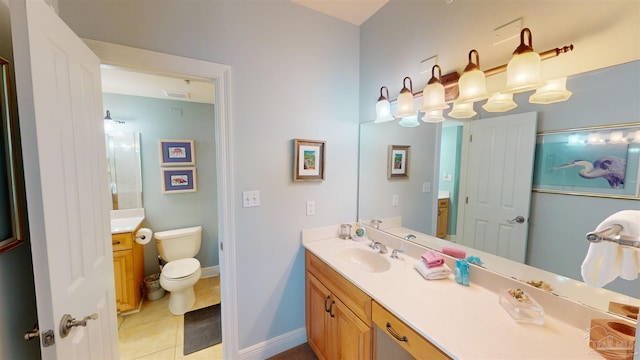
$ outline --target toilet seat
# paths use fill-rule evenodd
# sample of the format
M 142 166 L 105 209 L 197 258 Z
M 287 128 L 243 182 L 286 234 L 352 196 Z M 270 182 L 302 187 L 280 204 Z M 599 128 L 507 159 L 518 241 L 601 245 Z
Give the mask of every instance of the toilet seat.
M 194 258 L 188 258 L 168 262 L 163 268 L 161 273 L 165 278 L 170 279 L 178 279 L 188 277 L 192 275 L 200 268 L 200 264 L 198 260 Z

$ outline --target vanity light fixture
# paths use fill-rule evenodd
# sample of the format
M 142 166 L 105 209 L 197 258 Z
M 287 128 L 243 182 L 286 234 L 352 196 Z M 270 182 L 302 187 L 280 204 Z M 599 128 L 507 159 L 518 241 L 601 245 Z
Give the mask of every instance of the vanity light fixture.
M 505 112 L 515 108 L 518 106 L 513 100 L 513 93 L 503 93 L 499 92 L 491 95 L 486 103 L 482 106 L 485 111 L 492 112 Z
M 403 80 L 403 87 L 398 97 L 398 110 L 395 116 L 397 118 L 401 118 L 414 116 L 418 117 L 414 107 L 413 100 L 412 82 L 411 78 L 407 76 Z M 409 80 L 409 88 L 407 88 L 406 83 L 407 80 Z
M 600 133 L 596 132 L 589 134 L 587 140 L 587 144 L 596 145 L 600 145 L 605 144 L 605 142 L 601 137 Z
M 455 100 L 453 108 L 448 114 L 448 116 L 457 119 L 468 119 L 478 114 L 475 112 L 473 106 L 474 102 L 460 103 Z
M 523 28 L 520 34 L 520 44 L 514 52 L 512 57 L 507 66 L 507 83 L 504 92 L 517 93 L 537 89 L 545 84 L 540 80 L 541 76 L 541 58 L 539 54 L 533 50 L 532 43 L 532 35 L 529 28 Z M 525 44 L 525 34 L 529 35 L 527 38 L 529 45 Z
M 109 110 L 106 110 L 106 116 L 104 118 L 105 121 L 111 121 L 117 124 L 123 124 L 126 122 L 119 120 L 115 120 L 111 118 L 111 115 Z
M 530 96 L 530 102 L 536 104 L 549 104 L 569 99 L 571 92 L 566 90 L 566 77 L 545 82 L 540 80 L 541 61 L 555 57 L 574 50 L 573 44 L 551 49 L 538 54 L 532 48 L 532 35 L 529 28 L 523 28 L 520 34 L 520 44 L 513 53 L 512 59 L 507 63 L 483 71 L 479 69 L 479 53 L 474 49 L 469 52 L 469 61 L 462 76 L 458 79 L 457 73 L 453 72 L 444 77 L 449 79 L 443 85 L 440 65 L 432 66 L 432 76 L 427 85 L 422 92 L 413 94 L 405 85 L 407 79 L 412 80 L 407 76 L 403 82 L 404 86 L 397 100 L 390 100 L 387 93 L 387 99 L 390 103 L 396 101 L 399 107 L 395 118 L 413 116 L 418 115 L 413 107 L 413 98 L 422 96 L 424 105 L 418 110 L 425 113 L 423 121 L 438 119 L 437 115 L 429 115 L 430 111 L 446 109 L 450 106 L 445 101 L 451 101 L 456 91 L 445 92 L 445 88 L 451 90 L 458 84 L 459 95 L 455 104 L 472 103 L 487 98 L 486 89 L 486 77 L 495 75 L 507 71 L 507 81 L 506 88 L 499 92 L 491 95 L 488 100 L 482 107 L 489 112 L 506 112 L 519 106 L 513 101 L 513 94 L 536 89 L 536 93 Z M 469 112 L 459 112 L 462 110 L 452 110 L 447 116 L 469 116 Z M 417 119 L 408 119 L 400 123 L 418 126 Z M 436 67 L 439 73 L 437 77 L 435 73 Z M 475 53 L 475 64 L 472 58 Z
M 422 93 L 423 97 L 423 107 L 419 110 L 426 113 L 433 110 L 440 110 L 449 108 L 449 106 L 445 101 L 445 91 L 444 87 L 441 82 L 442 75 L 440 66 L 436 64 L 432 68 L 432 77 L 428 82 Z M 438 71 L 438 77 L 436 77 L 435 72 L 436 68 Z
M 469 61 L 462 75 L 458 81 L 459 89 L 459 96 L 457 100 L 458 103 L 470 103 L 486 99 L 488 98 L 486 87 L 486 81 L 484 72 L 479 69 L 480 63 L 478 51 L 474 49 L 469 52 L 468 57 Z M 473 64 L 472 57 L 475 53 L 476 63 Z
M 395 120 L 391 114 L 391 110 L 390 106 L 388 89 L 385 85 L 380 88 L 380 96 L 376 104 L 376 118 L 375 123 L 381 123 Z M 383 93 L 383 89 L 386 90 L 386 97 Z
M 634 136 L 633 137 L 633 142 L 636 143 L 640 143 L 640 130 L 636 131 Z
M 572 92 L 566 89 L 566 77 L 562 77 L 562 78 L 550 80 L 543 86 L 537 89 L 536 92 L 529 97 L 529 102 L 537 104 L 549 104 L 558 102 L 565 101 L 572 95 Z

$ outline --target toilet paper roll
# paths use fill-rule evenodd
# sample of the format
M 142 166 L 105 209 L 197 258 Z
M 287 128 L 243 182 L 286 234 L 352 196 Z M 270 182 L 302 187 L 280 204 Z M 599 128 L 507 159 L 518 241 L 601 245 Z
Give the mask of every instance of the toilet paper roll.
M 136 232 L 135 237 L 135 241 L 139 244 L 144 245 L 150 242 L 150 241 L 152 237 L 152 231 L 148 228 L 141 228 Z

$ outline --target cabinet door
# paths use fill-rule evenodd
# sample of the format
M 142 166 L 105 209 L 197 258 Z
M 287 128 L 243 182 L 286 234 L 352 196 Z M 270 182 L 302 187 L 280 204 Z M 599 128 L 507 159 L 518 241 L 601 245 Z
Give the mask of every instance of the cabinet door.
M 328 341 L 328 334 L 327 321 L 328 314 L 327 310 L 332 300 L 329 290 L 324 286 L 312 275 L 306 271 L 306 322 L 308 342 L 320 360 L 327 358 L 326 352 Z
M 329 313 L 330 325 L 330 359 L 366 360 L 371 359 L 372 344 L 371 341 L 371 327 L 358 318 L 352 311 L 337 298 L 333 298 L 333 302 Z
M 134 297 L 133 278 L 133 255 L 131 250 L 125 251 L 114 251 L 113 256 L 115 287 L 116 306 L 118 311 L 126 311 L 134 309 L 136 306 Z
M 437 232 L 436 236 L 443 239 L 446 238 L 447 233 L 448 221 L 448 207 L 446 204 L 443 206 L 439 206 L 438 210 L 437 223 Z

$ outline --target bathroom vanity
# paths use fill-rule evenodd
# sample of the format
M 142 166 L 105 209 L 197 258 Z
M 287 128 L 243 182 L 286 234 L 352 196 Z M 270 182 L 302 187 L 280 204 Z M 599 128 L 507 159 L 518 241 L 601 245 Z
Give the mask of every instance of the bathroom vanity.
M 135 210 L 122 210 L 112 211 L 111 218 L 112 244 L 114 272 L 116 303 L 117 312 L 127 312 L 138 309 L 142 298 L 142 290 L 144 278 L 144 247 L 135 241 L 136 232 L 140 229 L 144 214 L 135 213 Z
M 302 241 L 305 248 L 306 320 L 308 342 L 320 358 L 372 359 L 390 357 L 395 358 L 461 359 L 480 358 L 505 359 L 522 358 L 566 358 L 601 359 L 600 355 L 589 348 L 588 335 L 589 319 L 602 318 L 625 322 L 617 317 L 558 297 L 509 278 L 475 267 L 470 271 L 471 286 L 461 286 L 451 279 L 427 281 L 414 270 L 413 263 L 427 249 L 368 228 L 367 236 L 388 246 L 389 254 L 380 254 L 366 245 L 369 240 L 345 240 L 338 238 L 339 226 L 303 231 Z M 523 286 L 545 309 L 544 325 L 517 323 L 499 304 L 499 289 Z M 404 248 L 398 259 L 390 258 L 392 249 Z M 453 268 L 453 259 L 446 256 L 447 265 Z

